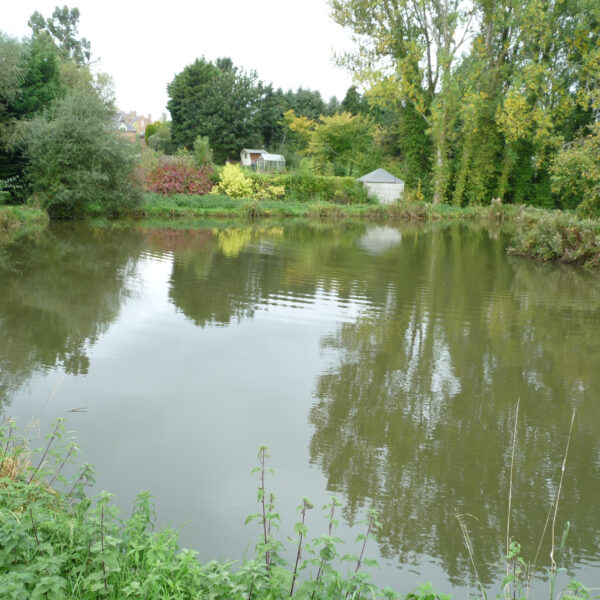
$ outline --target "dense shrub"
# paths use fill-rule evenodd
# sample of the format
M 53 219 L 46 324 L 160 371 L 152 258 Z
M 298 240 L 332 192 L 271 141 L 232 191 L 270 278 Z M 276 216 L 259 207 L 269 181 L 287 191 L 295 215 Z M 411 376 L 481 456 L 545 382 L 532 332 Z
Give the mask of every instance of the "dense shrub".
M 56 101 L 46 113 L 29 121 L 24 128 L 26 147 L 25 153 L 28 160 L 27 173 L 35 199 L 54 217 L 71 217 L 83 214 L 90 205 L 97 205 L 104 214 L 115 216 L 141 204 L 141 191 L 135 181 L 133 174 L 137 158 L 135 145 L 108 129 L 113 113 L 97 95 L 89 92 L 74 90 L 65 97 Z
M 146 176 L 146 187 L 148 191 L 164 194 L 189 194 L 204 195 L 210 192 L 213 186 L 213 183 L 210 178 L 212 169 L 205 167 L 199 168 L 186 163 L 188 161 L 174 161 L 170 162 L 163 162 L 149 172 Z
M 561 211 L 547 211 L 531 208 L 523 209 L 516 221 L 515 234 L 509 251 L 514 254 L 531 257 L 543 261 L 561 262 L 577 264 L 596 269 L 600 267 L 600 223 L 595 220 L 587 219 L 583 220 L 571 213 L 565 213 Z
M 222 169 L 219 182 L 213 189 L 213 193 L 224 194 L 232 198 L 253 198 L 253 187 L 251 178 L 243 172 L 238 165 L 228 163 Z
M 319 176 L 305 172 L 300 174 L 276 174 L 268 175 L 252 173 L 248 175 L 257 187 L 264 185 L 265 180 L 272 186 L 284 187 L 285 196 L 287 200 L 336 202 L 342 204 L 360 204 L 369 202 L 368 193 L 362 184 L 351 177 Z
M 246 172 L 241 169 L 239 165 L 229 163 L 224 166 L 220 172 L 218 184 L 214 188 L 213 193 L 223 194 L 232 198 L 243 198 L 257 200 L 282 200 L 285 194 L 285 190 L 283 186 L 277 185 L 267 178 L 258 179 L 250 177 Z
M 213 154 L 212 150 L 210 146 L 210 142 L 208 137 L 198 135 L 194 142 L 194 159 L 198 165 L 207 167 L 213 165 Z

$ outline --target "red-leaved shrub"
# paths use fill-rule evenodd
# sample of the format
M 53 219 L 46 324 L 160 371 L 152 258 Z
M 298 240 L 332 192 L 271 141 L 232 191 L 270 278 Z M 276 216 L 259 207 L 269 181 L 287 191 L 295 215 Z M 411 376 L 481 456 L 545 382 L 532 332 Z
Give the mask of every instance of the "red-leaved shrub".
M 149 191 L 164 194 L 175 194 L 179 193 L 184 194 L 205 195 L 212 189 L 213 183 L 209 178 L 213 168 L 201 167 L 193 167 L 185 164 L 169 163 L 163 163 L 149 172 L 146 176 L 146 189 Z

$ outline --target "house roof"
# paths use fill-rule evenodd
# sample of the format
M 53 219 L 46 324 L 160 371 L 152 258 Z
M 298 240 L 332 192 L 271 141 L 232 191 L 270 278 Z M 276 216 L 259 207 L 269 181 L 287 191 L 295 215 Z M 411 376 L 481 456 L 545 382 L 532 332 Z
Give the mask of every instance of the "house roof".
M 115 129 L 125 132 L 136 132 L 135 128 L 129 123 L 125 122 L 119 122 L 115 123 Z
M 404 183 L 403 181 L 382 168 L 379 168 L 359 178 L 358 177 L 358 181 L 366 183 Z
M 283 155 L 279 154 L 272 154 L 264 152 L 263 152 L 261 156 L 261 157 L 264 161 L 277 162 L 285 162 L 285 159 Z

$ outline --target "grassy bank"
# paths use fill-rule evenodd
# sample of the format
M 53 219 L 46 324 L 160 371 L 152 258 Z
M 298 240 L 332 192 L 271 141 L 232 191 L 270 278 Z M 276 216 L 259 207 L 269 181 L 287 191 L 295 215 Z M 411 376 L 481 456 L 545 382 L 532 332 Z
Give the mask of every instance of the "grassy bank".
M 44 210 L 23 206 L 0 206 L 0 235 L 5 234 L 12 234 L 19 230 L 30 229 L 45 226 L 48 222 L 48 215 Z
M 221 195 L 213 195 L 197 196 L 180 194 L 166 195 L 145 193 L 143 206 L 135 213 L 140 217 L 187 217 L 270 217 L 338 218 L 359 217 L 377 220 L 401 220 L 414 221 L 451 220 L 502 219 L 511 218 L 519 211 L 513 206 L 471 207 L 464 208 L 447 205 L 437 205 L 413 202 L 401 202 L 389 205 L 377 204 L 341 204 L 329 202 L 315 201 L 236 199 Z
M 181 194 L 168 195 L 146 192 L 142 206 L 130 215 L 136 218 L 176 219 L 208 218 L 212 219 L 299 218 L 338 220 L 356 218 L 383 221 L 433 222 L 438 221 L 473 221 L 511 224 L 511 241 L 508 250 L 512 254 L 546 262 L 558 262 L 582 266 L 592 270 L 600 270 L 600 219 L 581 219 L 576 213 L 512 205 L 505 205 L 495 202 L 487 206 L 456 207 L 450 205 L 403 201 L 391 205 L 373 204 L 342 204 L 320 201 L 236 199 L 223 195 L 210 194 L 200 196 Z M 45 226 L 49 220 L 44 210 L 21 206 L 0 206 L 0 235 L 14 234 Z M 102 211 L 92 207 L 86 212 L 89 218 L 102 217 Z

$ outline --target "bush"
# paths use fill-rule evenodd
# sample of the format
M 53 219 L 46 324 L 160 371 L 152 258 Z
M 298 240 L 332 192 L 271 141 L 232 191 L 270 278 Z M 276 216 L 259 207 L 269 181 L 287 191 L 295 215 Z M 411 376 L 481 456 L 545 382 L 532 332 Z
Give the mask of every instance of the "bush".
M 362 204 L 370 202 L 367 191 L 361 183 L 351 177 L 322 176 L 312 175 L 308 169 L 304 169 L 300 174 L 282 174 L 266 175 L 253 173 L 248 175 L 258 189 L 263 187 L 266 181 L 269 186 L 284 187 L 286 199 L 305 202 L 310 201 L 336 202 L 342 204 Z
M 549 262 L 562 262 L 582 265 L 588 268 L 600 269 L 600 223 L 595 220 L 578 218 L 573 214 L 556 211 L 551 212 L 532 208 L 524 208 L 516 220 L 515 234 L 509 251 L 514 254 L 530 257 Z
M 182 160 L 163 162 L 149 172 L 146 177 L 146 189 L 149 191 L 164 194 L 189 194 L 204 195 L 209 193 L 213 187 L 213 183 L 210 178 L 212 169 L 206 167 L 200 168 L 191 166 L 188 161 Z
M 197 136 L 194 142 L 194 158 L 197 164 L 201 166 L 207 167 L 213 165 L 213 154 L 212 150 L 210 146 L 209 138 L 205 136 Z
M 26 145 L 25 154 L 28 160 L 27 175 L 36 198 L 52 217 L 70 217 L 82 215 L 90 204 L 98 205 L 103 213 L 109 216 L 116 216 L 141 204 L 141 191 L 135 181 L 133 174 L 137 158 L 135 145 L 108 129 L 113 114 L 99 97 L 90 92 L 74 90 L 65 97 L 56 101 L 46 113 L 28 122 L 24 132 Z
M 254 198 L 254 191 L 252 179 L 244 173 L 238 165 L 227 163 L 224 167 L 221 173 L 220 181 L 213 189 L 213 193 L 217 193 L 224 194 L 232 198 Z

